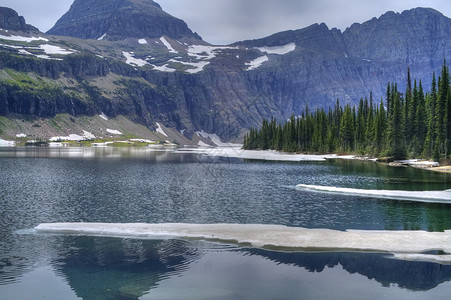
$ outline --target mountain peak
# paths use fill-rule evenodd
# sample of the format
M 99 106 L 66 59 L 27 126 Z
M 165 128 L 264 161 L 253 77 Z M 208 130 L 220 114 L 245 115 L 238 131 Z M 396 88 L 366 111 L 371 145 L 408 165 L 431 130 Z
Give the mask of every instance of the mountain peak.
M 162 36 L 167 36 L 174 39 L 180 39 L 185 37 L 201 39 L 198 35 L 190 30 L 185 22 L 164 12 L 159 4 L 151 0 L 75 0 L 68 12 L 59 19 L 53 28 L 48 31 L 49 34 L 71 36 L 84 39 L 97 39 L 104 38 L 110 40 L 120 40 L 131 37 L 136 38 L 158 38 Z
M 29 31 L 36 32 L 40 31 L 36 28 L 30 25 L 26 24 L 25 20 L 23 16 L 19 16 L 17 12 L 14 10 L 10 8 L 4 7 L 0 7 L 0 28 L 8 30 L 21 31 Z

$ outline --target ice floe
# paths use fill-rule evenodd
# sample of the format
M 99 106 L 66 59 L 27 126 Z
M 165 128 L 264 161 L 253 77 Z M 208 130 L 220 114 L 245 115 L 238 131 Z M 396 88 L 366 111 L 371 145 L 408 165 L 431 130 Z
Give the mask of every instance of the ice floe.
M 383 190 L 361 189 L 326 186 L 312 185 L 300 184 L 296 186 L 299 189 L 308 191 L 335 194 L 342 194 L 350 196 L 362 196 L 367 197 L 389 199 L 413 201 L 423 202 L 446 203 L 451 203 L 451 189 L 443 191 L 415 191 L 393 190 Z
M 255 49 L 257 49 L 261 52 L 269 54 L 274 54 L 283 55 L 291 52 L 295 50 L 296 49 L 296 45 L 293 43 L 289 43 L 289 44 L 281 46 L 267 47 L 259 47 Z
M 249 67 L 245 70 L 248 71 L 256 69 L 262 65 L 263 63 L 268 61 L 269 60 L 268 56 L 264 55 L 264 56 L 259 57 L 253 60 L 248 63 L 245 63 L 246 67 L 247 66 Z
M 215 240 L 249 244 L 255 247 L 266 247 L 297 251 L 363 251 L 395 253 L 395 258 L 404 259 L 420 259 L 442 263 L 451 261 L 450 256 L 444 255 L 437 256 L 423 253 L 429 251 L 443 251 L 451 254 L 451 230 L 442 232 L 410 231 L 392 231 L 352 230 L 342 231 L 327 229 L 309 229 L 297 227 L 289 227 L 280 225 L 242 224 L 197 224 L 175 223 L 156 224 L 136 223 L 44 223 L 35 227 L 35 231 L 44 233 L 73 234 L 93 236 L 106 236 L 128 238 L 152 239 L 161 238 L 187 238 Z

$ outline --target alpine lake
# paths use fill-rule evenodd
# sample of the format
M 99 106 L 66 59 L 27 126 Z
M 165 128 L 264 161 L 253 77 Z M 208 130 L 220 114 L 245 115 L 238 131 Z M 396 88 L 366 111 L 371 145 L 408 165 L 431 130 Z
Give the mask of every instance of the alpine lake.
M 398 260 L 388 253 L 320 251 L 286 251 L 257 248 L 237 243 L 185 238 L 166 238 L 140 239 L 70 234 L 48 234 L 35 232 L 34 228 L 41 223 L 64 222 L 238 224 L 271 224 L 309 228 L 377 230 L 407 230 L 443 231 L 451 228 L 451 204 L 419 202 L 338 194 L 314 193 L 296 188 L 296 184 L 304 184 L 366 189 L 417 191 L 443 191 L 451 188 L 451 175 L 412 168 L 394 167 L 363 161 L 334 159 L 318 162 L 273 162 L 212 156 L 195 150 L 172 148 L 56 148 L 10 147 L 0 149 L 0 300 L 141 299 L 275 300 L 346 299 L 448 299 L 451 292 L 451 265 L 431 262 Z

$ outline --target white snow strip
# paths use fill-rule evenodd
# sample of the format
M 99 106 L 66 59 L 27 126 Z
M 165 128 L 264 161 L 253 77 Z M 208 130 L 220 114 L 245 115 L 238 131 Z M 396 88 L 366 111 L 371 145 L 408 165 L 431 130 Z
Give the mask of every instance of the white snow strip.
M 248 63 L 245 63 L 246 67 L 247 66 L 249 67 L 245 70 L 248 71 L 253 70 L 258 68 L 259 67 L 265 62 L 269 60 L 269 58 L 265 55 L 260 57 L 259 57 L 255 59 Z
M 39 47 L 47 54 L 51 55 L 54 54 L 65 55 L 72 54 L 76 51 L 74 50 L 68 50 L 61 48 L 62 47 L 46 44 L 41 44 Z
M 429 167 L 438 167 L 439 165 L 439 163 L 437 162 L 421 160 L 422 159 L 412 159 L 408 160 L 401 160 L 395 161 L 395 163 L 399 163 L 408 164 L 408 165 L 422 167 L 420 166 Z
M 53 137 L 48 140 L 51 142 L 68 141 L 81 141 L 86 139 L 85 137 L 77 134 L 71 134 L 68 136 L 59 136 Z
M 156 132 L 160 133 L 161 134 L 166 137 L 168 137 L 168 136 L 164 131 L 161 125 L 157 122 L 156 124 L 157 126 Z
M 171 73 L 176 71 L 176 69 L 170 68 L 169 69 L 168 64 L 166 64 L 162 66 L 158 66 L 151 64 L 150 64 L 153 68 L 155 70 L 163 72 L 167 72 Z
M 198 146 L 205 147 L 210 147 L 210 145 L 209 145 L 204 142 L 200 140 L 199 140 L 197 144 Z
M 99 116 L 101 118 L 107 121 L 108 121 L 108 117 L 102 112 L 101 113 Z
M 98 40 L 103 40 L 106 36 L 108 34 L 104 33 L 102 36 L 97 39 Z
M 0 138 L 0 146 L 2 147 L 6 147 L 15 146 L 15 142 L 14 141 L 10 141 L 4 140 Z
M 210 139 L 213 143 L 220 147 L 240 147 L 243 145 L 239 144 L 226 143 L 222 142 L 222 141 L 218 135 L 208 133 L 203 130 L 201 131 L 197 131 L 196 134 L 200 137 L 202 137 L 206 139 Z
M 267 47 L 259 47 L 255 49 L 257 49 L 264 53 L 270 54 L 274 54 L 283 55 L 291 52 L 295 50 L 296 49 L 296 45 L 294 43 L 290 43 L 288 44 L 283 46 Z
M 139 38 L 138 43 L 143 45 L 145 44 L 148 44 L 147 40 L 143 38 L 144 39 L 140 39 Z
M 147 143 L 151 143 L 149 144 L 155 143 L 155 141 L 146 139 L 130 139 L 130 141 L 134 142 Z
M 344 188 L 329 186 L 308 185 L 304 184 L 299 184 L 296 188 L 309 191 L 336 194 L 342 194 L 350 196 L 361 196 L 377 198 L 401 200 L 424 202 L 447 203 L 451 203 L 451 189 L 443 191 L 414 191 L 392 190 L 372 190 L 366 189 Z
M 122 135 L 122 132 L 118 131 L 119 130 L 110 129 L 106 129 L 107 132 L 114 135 Z
M 238 49 L 238 47 L 227 47 L 215 46 L 195 45 L 191 45 L 188 49 L 188 55 L 196 58 L 202 60 L 210 60 L 216 57 L 217 53 L 224 50 L 229 49 Z
M 283 153 L 275 151 L 246 150 L 241 149 L 242 145 L 236 147 L 230 147 L 204 148 L 206 149 L 198 148 L 186 148 L 177 151 L 190 152 L 215 157 L 235 158 L 253 160 L 278 161 L 288 161 L 292 162 L 311 161 L 319 162 L 328 159 L 336 159 L 341 157 L 333 154 L 329 155 L 313 155 L 301 154 Z
M 27 137 L 27 135 L 23 133 L 19 133 L 21 134 L 16 134 L 17 139 L 18 138 L 22 138 Z
M 186 70 L 187 73 L 191 73 L 192 74 L 197 73 L 203 71 L 203 68 L 209 64 L 211 63 L 207 61 L 193 62 L 184 62 L 173 59 L 170 59 L 169 62 L 180 63 L 186 65 L 195 67 L 195 69 L 190 69 Z
M 160 38 L 160 40 L 165 46 L 169 51 L 171 53 L 178 53 L 166 39 L 164 36 Z
M 33 55 L 33 54 L 23 49 L 19 49 L 18 52 L 19 50 L 19 54 L 28 55 Z
M 294 250 L 360 251 L 420 254 L 424 252 L 436 250 L 451 253 L 451 230 L 440 232 L 412 231 L 388 231 L 352 230 L 342 231 L 326 229 L 309 229 L 276 225 L 242 224 L 186 224 L 178 223 L 156 224 L 134 223 L 49 223 L 37 225 L 34 230 L 38 232 L 66 234 L 75 234 L 93 236 L 106 236 L 128 238 L 138 238 L 147 239 L 181 237 L 185 238 L 208 239 L 241 243 L 248 243 L 255 247 L 271 247 L 290 248 Z M 449 257 L 443 256 L 438 260 L 450 262 Z
M 122 51 L 123 55 L 126 59 L 126 63 L 130 65 L 135 66 L 141 67 L 149 63 L 144 60 L 135 58 L 134 58 L 133 54 L 129 52 Z
M 13 41 L 18 41 L 25 42 L 29 43 L 33 41 L 40 41 L 38 40 L 46 41 L 48 42 L 49 40 L 45 38 L 41 37 L 32 37 L 14 36 L 15 35 L 8 36 L 0 35 L 0 39 L 8 40 Z
M 95 135 L 90 132 L 83 130 L 83 137 L 86 139 L 94 139 L 96 138 Z

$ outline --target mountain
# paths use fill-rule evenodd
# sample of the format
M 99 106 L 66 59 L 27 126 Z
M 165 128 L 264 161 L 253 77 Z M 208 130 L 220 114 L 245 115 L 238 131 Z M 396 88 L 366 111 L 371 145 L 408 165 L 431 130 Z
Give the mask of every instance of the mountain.
M 128 120 L 116 124 L 132 135 L 138 129 L 129 124 L 138 124 L 163 141 L 168 139 L 180 143 L 209 143 L 214 133 L 225 140 L 239 140 L 251 126 L 258 126 L 263 118 L 275 117 L 284 121 L 292 114 L 300 114 L 308 104 L 310 108 L 333 106 L 338 98 L 341 103 L 356 103 L 371 92 L 377 101 L 385 97 L 387 82 L 397 82 L 401 91 L 405 88 L 407 68 L 410 67 L 412 78 L 421 79 L 425 90 L 429 89 L 433 72 L 441 69 L 444 58 L 451 57 L 451 20 L 433 9 L 418 8 L 399 13 L 390 12 L 361 24 L 354 24 L 343 32 L 337 29 L 329 29 L 326 24 L 314 24 L 306 28 L 277 33 L 266 38 L 238 42 L 228 46 L 215 46 L 203 41 L 181 21 L 163 12 L 158 4 L 150 0 L 76 0 L 70 9 L 47 34 L 0 30 L 0 116 L 6 116 L 9 121 L 0 122 L 0 137 L 14 137 L 24 126 L 20 120 L 31 120 L 27 130 L 34 135 L 49 135 L 88 131 L 97 136 L 105 135 L 104 115 L 110 120 Z M 54 119 L 62 115 L 67 116 L 59 121 Z M 162 127 L 166 135 L 159 133 Z
M 174 39 L 180 39 L 184 37 L 201 38 L 190 30 L 185 22 L 170 15 L 163 11 L 158 3 L 148 0 L 75 0 L 70 9 L 47 33 L 53 35 L 59 35 L 70 36 L 85 39 L 99 39 L 118 40 L 130 37 L 141 38 L 147 37 L 152 38 L 158 38 L 162 36 L 167 36 Z
M 39 31 L 38 29 L 28 24 L 27 25 L 23 16 L 19 16 L 17 12 L 12 9 L 5 7 L 0 7 L 0 28 L 8 30 L 22 31 L 29 32 L 35 32 Z

